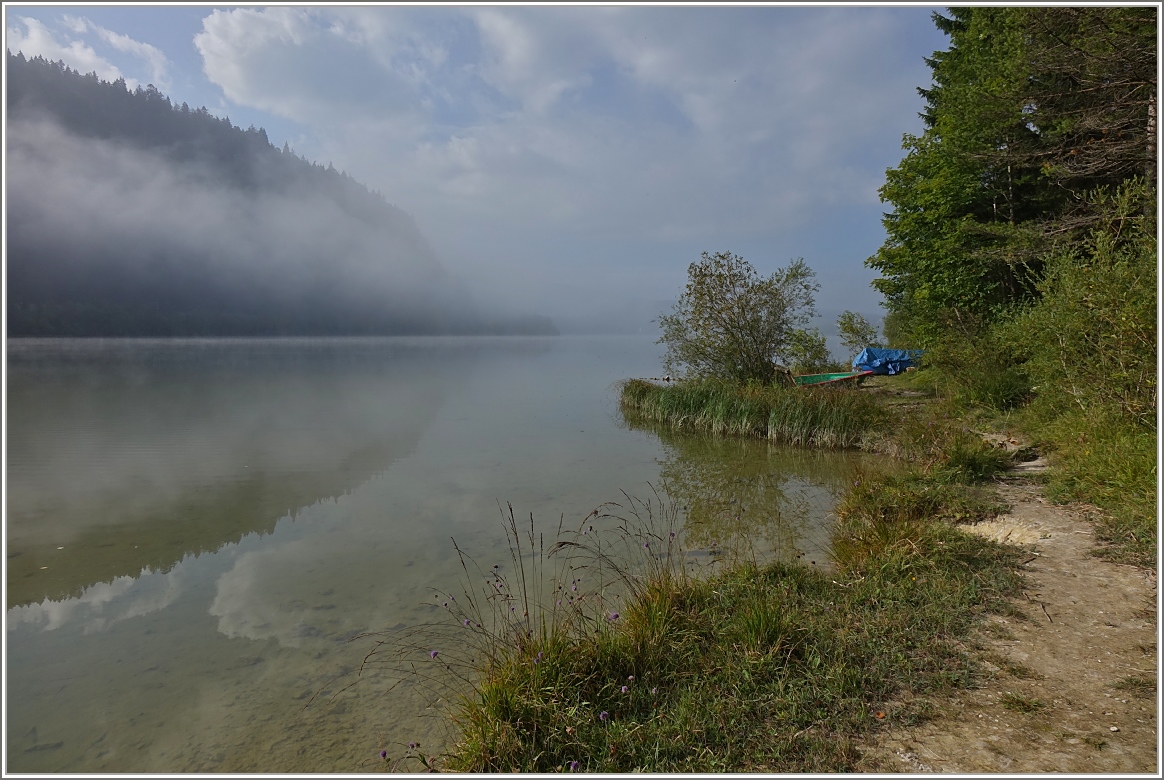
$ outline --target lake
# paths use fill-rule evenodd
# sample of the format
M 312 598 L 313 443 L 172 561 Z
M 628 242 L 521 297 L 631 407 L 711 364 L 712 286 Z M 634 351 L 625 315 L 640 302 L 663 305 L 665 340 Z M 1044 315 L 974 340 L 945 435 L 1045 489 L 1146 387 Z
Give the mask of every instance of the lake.
M 509 562 L 503 508 L 548 534 L 627 494 L 647 498 L 662 484 L 684 511 L 683 541 L 693 554 L 727 547 L 760 557 L 824 558 L 832 497 L 872 461 L 862 454 L 797 451 L 760 441 L 718 440 L 630 426 L 618 413 L 617 380 L 660 375 L 661 348 L 650 337 L 410 338 L 219 340 L 10 340 L 7 345 L 7 491 L 6 500 L 7 770 L 11 772 L 363 772 L 383 769 L 378 752 L 415 740 L 434 752 L 450 737 L 448 718 L 423 685 L 392 689 L 375 674 L 355 675 L 371 645 L 360 633 L 425 624 L 436 617 L 433 593 L 459 588 L 463 572 L 451 540 L 481 563 Z

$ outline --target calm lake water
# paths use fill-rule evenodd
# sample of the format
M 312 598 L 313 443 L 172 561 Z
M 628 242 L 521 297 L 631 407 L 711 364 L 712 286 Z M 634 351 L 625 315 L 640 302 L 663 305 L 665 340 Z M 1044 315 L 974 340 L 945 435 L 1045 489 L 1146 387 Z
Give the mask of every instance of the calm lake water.
M 363 772 L 383 769 L 378 752 L 415 740 L 434 752 L 449 736 L 448 722 L 423 686 L 389 687 L 377 674 L 354 675 L 371 645 L 362 632 L 419 625 L 435 619 L 434 590 L 456 590 L 463 576 L 451 539 L 484 564 L 509 561 L 501 506 L 550 535 L 625 493 L 645 498 L 663 482 L 684 512 L 683 543 L 696 554 L 746 540 L 755 555 L 822 557 L 833 495 L 871 461 L 861 454 L 796 451 L 756 441 L 714 440 L 632 427 L 618 413 L 616 381 L 660 373 L 660 348 L 647 337 L 279 340 L 9 340 L 8 346 L 6 546 L 7 770 L 13 772 Z

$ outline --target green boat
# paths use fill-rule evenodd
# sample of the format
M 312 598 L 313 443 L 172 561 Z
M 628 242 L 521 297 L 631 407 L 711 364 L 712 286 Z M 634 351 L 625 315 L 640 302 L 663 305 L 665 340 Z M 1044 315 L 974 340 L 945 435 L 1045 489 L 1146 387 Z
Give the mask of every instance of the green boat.
M 864 377 L 872 375 L 875 372 L 869 371 L 855 372 L 831 373 L 818 374 L 798 375 L 792 377 L 795 385 L 800 386 L 835 385 L 850 381 L 859 380 Z

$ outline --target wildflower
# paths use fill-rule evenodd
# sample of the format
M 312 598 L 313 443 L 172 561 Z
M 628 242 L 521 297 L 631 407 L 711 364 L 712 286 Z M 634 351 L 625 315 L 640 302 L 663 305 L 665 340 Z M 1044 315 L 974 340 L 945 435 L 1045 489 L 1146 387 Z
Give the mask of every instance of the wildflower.
M 886 717 L 886 713 L 882 711 L 878 711 L 875 716 L 877 719 L 882 720 Z
M 431 650 L 429 654 L 431 659 L 436 659 L 439 653 L 435 650 Z
M 620 688 L 622 693 L 627 693 L 628 691 L 628 686 L 624 685 Z
M 599 715 L 599 720 L 605 722 L 609 717 L 609 713 L 606 711 L 602 711 Z
M 556 603 L 559 607 L 562 603 L 562 600 L 560 599 L 558 599 Z
M 617 612 L 611 612 L 610 614 L 609 612 L 608 620 L 613 621 L 618 619 L 619 617 L 619 613 Z
M 650 545 L 649 542 L 644 542 L 643 546 L 645 549 L 649 549 Z
M 669 534 L 669 538 L 673 541 L 676 537 L 676 533 L 672 530 Z
M 544 653 L 541 651 L 539 651 L 537 655 L 538 658 L 540 659 L 544 657 Z
M 410 742 L 409 745 L 409 749 L 415 749 L 418 745 L 414 742 Z
M 569 763 L 569 767 L 570 771 L 577 771 L 579 767 L 579 762 L 576 760 L 574 760 Z
M 463 621 L 465 626 L 468 627 L 471 625 L 471 621 L 468 619 L 466 619 Z
M 631 681 L 635 680 L 634 675 L 629 675 L 627 679 L 629 680 L 627 681 Z
M 651 694 L 654 695 L 657 693 L 657 689 L 658 688 L 654 687 L 651 690 Z
M 381 750 L 380 752 L 380 756 L 383 760 L 387 758 L 387 751 L 385 750 Z

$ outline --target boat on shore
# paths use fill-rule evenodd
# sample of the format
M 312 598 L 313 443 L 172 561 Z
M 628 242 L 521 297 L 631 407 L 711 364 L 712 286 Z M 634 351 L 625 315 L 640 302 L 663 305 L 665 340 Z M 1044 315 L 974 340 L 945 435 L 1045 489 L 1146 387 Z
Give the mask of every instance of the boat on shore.
M 867 370 L 863 371 L 798 375 L 791 376 L 795 386 L 818 386 L 825 385 L 836 386 L 848 382 L 859 382 L 862 378 L 873 375 L 874 371 Z

